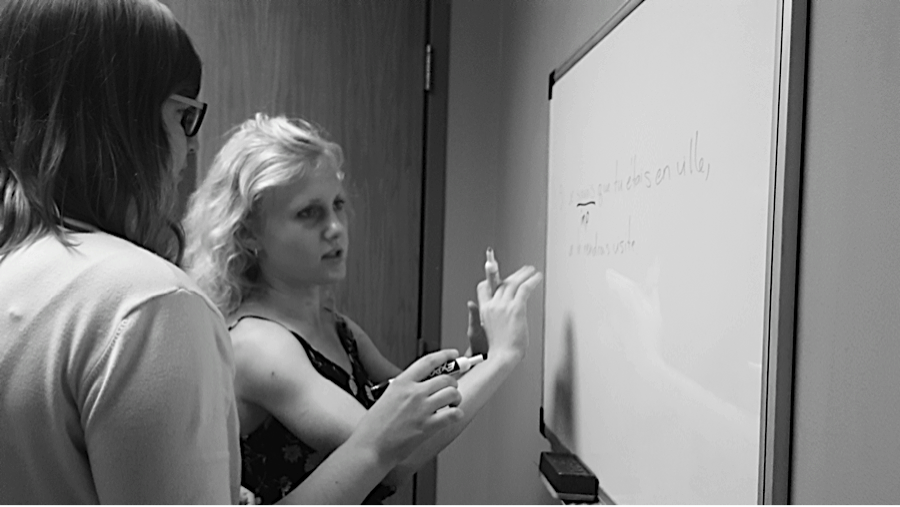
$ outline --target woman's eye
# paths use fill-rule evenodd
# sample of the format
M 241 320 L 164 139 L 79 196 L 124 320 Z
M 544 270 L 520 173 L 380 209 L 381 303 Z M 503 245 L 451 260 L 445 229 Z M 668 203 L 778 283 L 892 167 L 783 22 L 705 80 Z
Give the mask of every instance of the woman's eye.
M 298 212 L 297 216 L 302 219 L 315 218 L 318 216 L 318 208 L 311 207 L 309 208 L 305 208 L 299 212 Z
M 345 200 L 341 199 L 337 199 L 334 203 L 334 209 L 337 211 L 341 211 L 344 209 L 345 205 Z

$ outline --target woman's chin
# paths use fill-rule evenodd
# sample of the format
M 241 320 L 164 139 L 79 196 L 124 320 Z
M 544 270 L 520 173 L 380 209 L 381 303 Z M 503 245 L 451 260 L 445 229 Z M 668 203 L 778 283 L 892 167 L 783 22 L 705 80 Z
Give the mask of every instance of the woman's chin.
M 340 266 L 336 266 L 328 271 L 327 277 L 330 283 L 338 283 L 343 282 L 346 278 L 347 272 L 346 268 L 346 264 L 342 263 Z

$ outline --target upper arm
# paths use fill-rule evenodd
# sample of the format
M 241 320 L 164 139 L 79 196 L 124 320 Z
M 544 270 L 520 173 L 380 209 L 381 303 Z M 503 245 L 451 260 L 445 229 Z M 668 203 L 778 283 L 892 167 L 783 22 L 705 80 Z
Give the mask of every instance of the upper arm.
M 367 410 L 360 403 L 345 391 L 318 373 L 310 362 L 302 345 L 285 329 L 279 325 L 268 321 L 244 319 L 232 332 L 237 371 L 235 383 L 236 395 L 240 400 L 258 405 L 275 417 L 296 436 L 316 449 L 330 451 L 345 442 Z
M 234 502 L 239 478 L 239 460 L 237 422 L 232 382 L 233 370 L 228 336 L 220 317 L 196 294 L 181 290 L 148 300 L 131 312 L 120 322 L 103 355 L 86 376 L 86 395 L 82 410 L 85 441 L 94 481 L 101 503 L 189 504 L 194 503 L 221 504 Z
M 360 359 L 371 381 L 376 384 L 394 377 L 400 374 L 402 370 L 384 357 L 364 330 L 348 317 L 341 315 L 346 322 L 356 341 L 359 353 Z

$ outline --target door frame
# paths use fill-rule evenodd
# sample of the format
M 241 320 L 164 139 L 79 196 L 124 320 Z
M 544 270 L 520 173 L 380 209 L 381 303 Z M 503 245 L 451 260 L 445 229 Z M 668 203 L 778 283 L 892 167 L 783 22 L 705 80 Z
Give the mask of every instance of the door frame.
M 420 240 L 420 274 L 418 338 L 418 357 L 441 348 L 441 323 L 446 166 L 447 109 L 448 105 L 450 41 L 450 0 L 429 0 L 426 9 L 426 73 L 423 84 L 426 90 L 424 102 L 422 202 L 422 214 Z M 436 504 L 437 459 L 433 458 L 419 469 L 413 480 L 413 503 L 418 504 Z

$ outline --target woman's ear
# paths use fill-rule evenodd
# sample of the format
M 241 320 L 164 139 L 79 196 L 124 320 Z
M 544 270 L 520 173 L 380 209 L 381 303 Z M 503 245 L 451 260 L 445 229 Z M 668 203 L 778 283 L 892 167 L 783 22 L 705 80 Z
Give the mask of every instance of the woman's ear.
M 255 255 L 258 255 L 259 247 L 259 242 L 253 237 L 248 237 L 243 240 L 244 245 L 249 249 L 254 252 Z
M 242 245 L 253 252 L 255 256 L 258 256 L 261 245 L 252 230 L 252 228 L 255 224 L 255 222 L 251 220 L 251 222 L 243 224 L 237 232 L 237 238 Z

